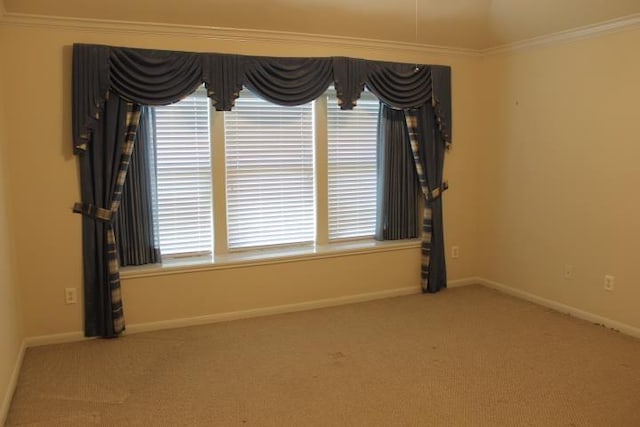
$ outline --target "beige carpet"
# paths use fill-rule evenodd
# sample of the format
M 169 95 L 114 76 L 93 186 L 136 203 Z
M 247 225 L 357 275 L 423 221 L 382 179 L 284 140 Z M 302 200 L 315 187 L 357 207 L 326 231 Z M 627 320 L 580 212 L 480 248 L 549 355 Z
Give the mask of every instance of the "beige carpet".
M 8 425 L 58 426 L 123 425 L 158 426 L 198 425 L 209 426 L 613 426 L 640 426 L 640 340 L 477 286 L 446 290 L 438 295 L 414 295 L 326 309 L 126 336 L 115 340 L 98 340 L 28 349 L 8 420 Z

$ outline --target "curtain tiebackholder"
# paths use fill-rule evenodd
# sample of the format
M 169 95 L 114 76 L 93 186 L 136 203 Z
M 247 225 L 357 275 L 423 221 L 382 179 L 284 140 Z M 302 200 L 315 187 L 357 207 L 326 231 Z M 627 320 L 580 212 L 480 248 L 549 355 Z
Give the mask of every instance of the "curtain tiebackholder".
M 79 213 L 95 220 L 106 222 L 111 222 L 113 215 L 113 211 L 109 209 L 106 209 L 95 206 L 92 204 L 79 202 L 74 204 L 73 211 L 75 213 Z
M 443 192 L 447 190 L 449 188 L 448 183 L 449 182 L 445 181 L 441 184 L 441 186 L 434 189 L 430 191 L 428 201 L 431 202 L 436 200 L 441 197 Z

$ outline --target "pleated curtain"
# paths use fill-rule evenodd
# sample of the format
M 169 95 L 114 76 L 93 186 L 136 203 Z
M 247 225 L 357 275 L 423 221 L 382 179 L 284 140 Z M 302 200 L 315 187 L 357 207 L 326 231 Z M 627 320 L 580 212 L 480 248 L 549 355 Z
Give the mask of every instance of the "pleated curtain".
M 141 108 L 140 122 L 122 195 L 121 205 L 115 217 L 115 227 L 120 265 L 125 266 L 152 264 L 160 261 L 160 253 L 157 224 L 154 218 L 156 210 L 154 206 L 158 199 L 154 198 L 156 177 L 155 168 L 154 127 L 154 115 L 153 108 L 146 106 Z
M 418 212 L 420 193 L 419 187 L 403 111 L 393 109 L 381 103 L 379 118 L 377 141 L 377 209 L 375 238 L 382 241 L 387 240 L 411 239 L 418 237 Z
M 106 98 L 96 126 L 92 131 L 90 139 L 79 156 L 80 161 L 82 202 L 75 204 L 74 211 L 83 215 L 83 244 L 85 336 L 115 337 L 124 330 L 125 326 L 120 284 L 118 254 L 114 226 L 114 216 L 118 211 L 122 195 L 122 191 L 129 165 L 139 122 L 139 105 L 124 100 L 116 94 L 109 94 Z

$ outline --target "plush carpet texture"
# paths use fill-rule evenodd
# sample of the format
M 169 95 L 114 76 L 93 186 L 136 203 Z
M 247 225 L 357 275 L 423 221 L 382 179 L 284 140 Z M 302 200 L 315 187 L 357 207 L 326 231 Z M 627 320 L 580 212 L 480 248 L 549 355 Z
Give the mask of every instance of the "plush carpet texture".
M 430 295 L 414 295 L 296 313 L 125 336 L 121 338 L 32 348 L 27 351 L 7 425 L 58 426 L 247 426 L 640 426 L 640 340 L 479 286 L 468 286 Z

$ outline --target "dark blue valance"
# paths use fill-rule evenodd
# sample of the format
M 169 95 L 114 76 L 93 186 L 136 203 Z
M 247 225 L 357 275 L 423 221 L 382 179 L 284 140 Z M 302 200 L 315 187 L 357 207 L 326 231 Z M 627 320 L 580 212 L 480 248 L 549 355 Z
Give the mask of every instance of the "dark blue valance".
M 196 53 L 75 44 L 73 58 L 73 113 L 74 151 L 84 151 L 91 131 L 95 128 L 108 93 L 112 91 L 126 100 L 142 105 L 166 105 L 182 99 L 204 83 L 215 108 L 220 111 L 231 110 L 241 89 L 245 87 L 267 100 L 280 105 L 301 105 L 322 95 L 330 85 L 334 84 L 341 109 L 353 109 L 365 86 L 385 104 L 394 109 L 418 108 L 426 103 L 433 105 L 443 139 L 448 145 L 451 141 L 451 71 L 449 66 L 404 64 L 340 57 L 314 58 L 287 58 L 248 56 L 211 53 Z

